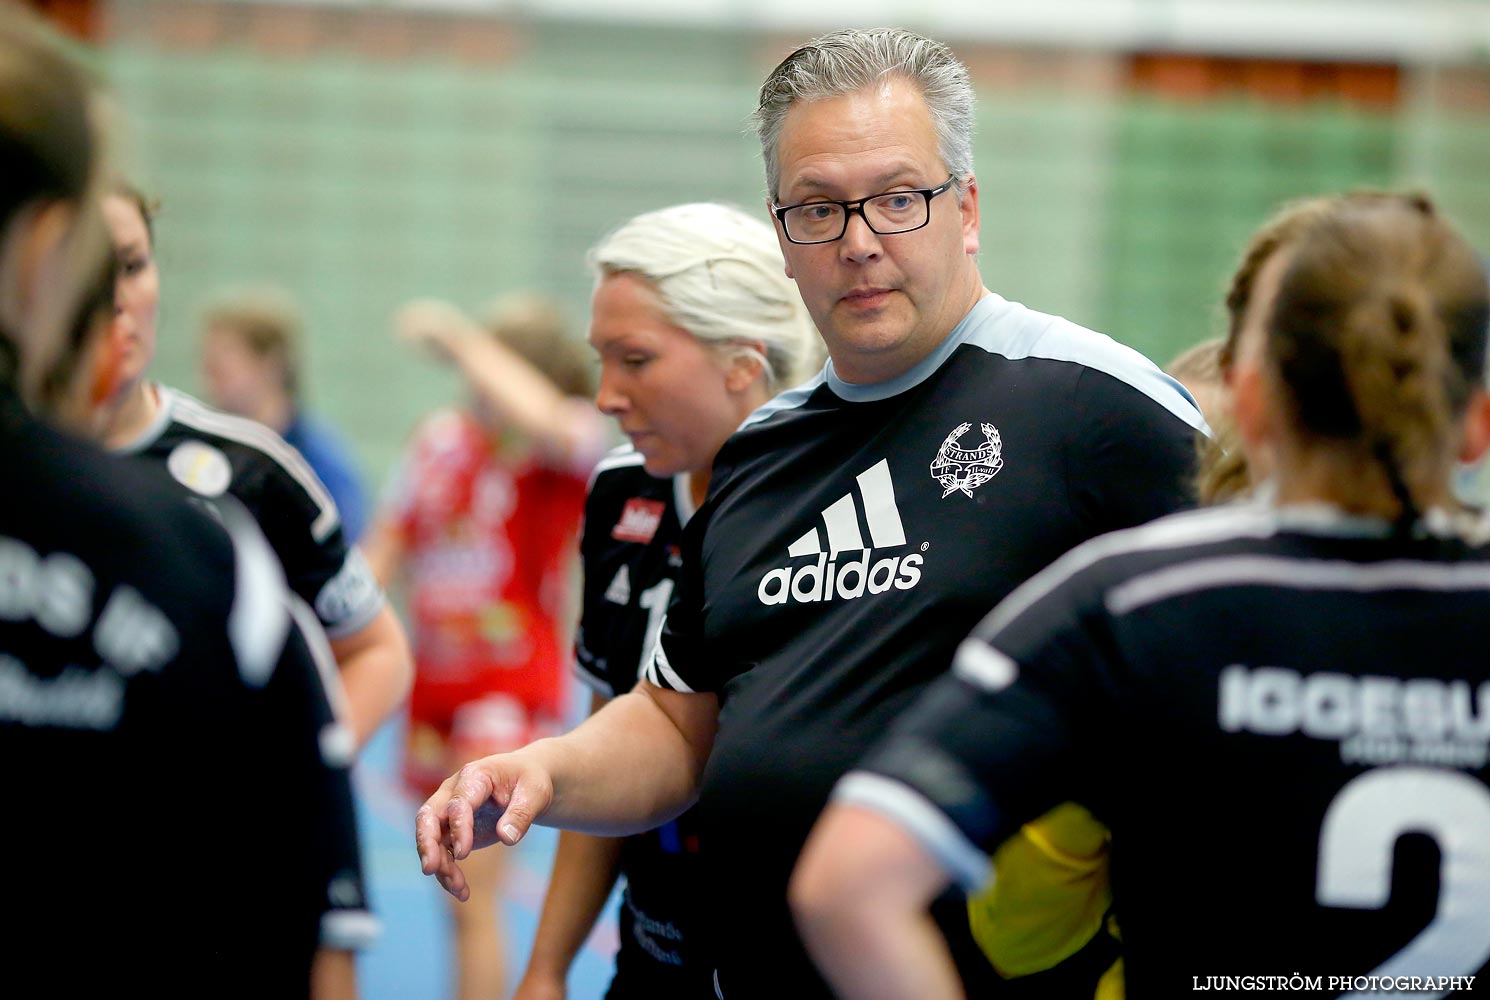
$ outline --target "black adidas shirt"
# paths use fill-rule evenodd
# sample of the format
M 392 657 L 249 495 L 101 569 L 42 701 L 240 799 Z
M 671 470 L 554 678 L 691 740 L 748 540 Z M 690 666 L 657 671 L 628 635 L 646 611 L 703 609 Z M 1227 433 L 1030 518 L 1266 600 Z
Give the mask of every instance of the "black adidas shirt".
M 708 500 L 685 531 L 683 572 L 648 679 L 666 688 L 719 692 L 720 726 L 703 781 L 700 803 L 725 998 L 826 993 L 794 933 L 785 900 L 787 881 L 803 841 L 834 783 L 935 678 L 947 671 L 956 645 L 997 600 L 1077 543 L 1102 531 L 1143 522 L 1186 505 L 1198 414 L 1185 391 L 1141 356 L 1102 336 L 989 294 L 977 304 L 933 355 L 890 384 L 844 385 L 831 372 L 761 408 L 720 451 Z M 957 900 L 947 902 L 945 928 L 956 949 L 968 938 L 966 912 Z M 979 956 L 964 963 L 965 976 L 982 975 L 987 963 Z
M 253 515 L 279 557 L 291 589 L 315 610 L 329 637 L 338 638 L 356 633 L 373 620 L 384 604 L 383 594 L 359 550 L 347 544 L 335 502 L 303 457 L 272 430 L 254 421 L 222 413 L 175 389 L 156 384 L 160 407 L 155 420 L 138 438 L 118 450 L 162 463 L 175 479 L 209 504 L 224 494 L 237 498 Z
M 333 717 L 323 643 L 308 610 L 293 608 L 275 559 L 248 515 L 236 506 L 221 512 L 228 531 L 190 504 L 159 470 L 97 451 L 36 422 L 10 393 L 0 391 L 0 465 L 11 471 L 0 497 L 0 756 L 7 762 L 0 783 L 11 820 L 0 827 L 6 907 L 14 916 L 4 934 L 6 984 L 18 995 L 119 993 L 155 996 L 306 996 L 312 952 L 319 942 L 363 946 L 374 929 L 365 904 L 349 775 L 351 736 Z
M 1085 802 L 1112 831 L 1112 879 L 1124 940 L 1128 996 L 1138 998 L 1255 988 L 1217 977 L 1301 976 L 1318 981 L 1312 994 L 1444 996 L 1447 977 L 1490 976 L 1490 664 L 1490 556 L 1484 524 L 1467 537 L 1392 538 L 1388 525 L 1320 507 L 1273 508 L 1257 503 L 1184 514 L 1095 541 L 1060 561 L 997 609 L 959 651 L 954 668 L 866 763 L 840 785 L 836 797 L 874 807 L 902 823 L 966 885 L 987 876 L 987 852 L 1020 823 L 1065 798 Z M 1380 995 L 1356 977 L 1391 978 Z M 1413 992 L 1411 978 L 1435 978 L 1435 989 Z
M 582 616 L 575 643 L 578 676 L 608 698 L 630 691 L 647 665 L 680 571 L 683 526 L 693 509 L 687 475 L 659 480 L 645 472 L 642 456 L 628 446 L 614 450 L 597 467 L 587 496 L 581 547 L 584 576 Z M 620 869 L 626 880 L 620 915 L 620 949 L 611 996 L 707 996 L 714 966 L 699 955 L 696 909 L 700 899 L 699 837 L 694 815 L 691 811 L 653 831 L 623 839 Z

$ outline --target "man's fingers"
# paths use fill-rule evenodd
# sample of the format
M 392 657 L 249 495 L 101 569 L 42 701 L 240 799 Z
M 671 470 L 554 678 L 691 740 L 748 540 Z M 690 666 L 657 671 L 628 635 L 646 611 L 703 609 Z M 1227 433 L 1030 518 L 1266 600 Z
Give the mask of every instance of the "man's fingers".
M 456 860 L 465 859 L 478 844 L 476 833 L 476 813 L 492 799 L 494 788 L 491 778 L 480 768 L 473 764 L 468 764 L 455 775 L 454 785 L 446 812 L 451 849 Z
M 446 811 L 446 820 L 449 833 L 449 845 L 452 857 L 458 860 L 467 857 L 474 848 L 474 831 L 473 812 L 469 803 L 462 797 L 456 796 L 451 799 Z
M 503 843 L 509 846 L 515 846 L 525 835 L 532 823 L 531 816 L 509 808 L 498 821 L 497 830 L 498 839 Z
M 421 869 L 424 875 L 434 875 L 438 867 L 438 857 L 443 851 L 444 840 L 440 821 L 431 802 L 427 802 L 418 809 L 415 816 L 416 847 L 421 863 Z
M 425 875 L 433 875 L 440 867 L 440 862 L 450 851 L 450 840 L 439 817 L 444 814 L 444 809 L 425 802 L 414 815 L 414 845 L 419 853 L 419 866 Z
M 471 894 L 463 872 L 457 863 L 446 853 L 445 860 L 434 874 L 440 885 L 452 896 L 461 902 L 466 902 Z
M 442 811 L 438 802 L 441 796 L 438 792 L 415 813 L 416 843 L 423 874 L 434 876 L 442 887 L 453 896 L 463 902 L 469 897 L 469 889 L 463 873 L 454 858 L 450 843 L 440 818 Z
M 486 768 L 481 761 L 469 763 L 451 777 L 416 812 L 415 823 L 416 845 L 423 874 L 434 876 L 442 887 L 454 897 L 464 902 L 471 894 L 459 862 L 469 856 L 473 850 L 500 842 L 510 846 L 519 842 L 551 798 L 546 781 L 540 778 L 535 788 L 521 782 L 508 794 L 507 778 L 499 791 L 494 773 L 500 773 L 512 762 L 497 758 Z
M 416 812 L 415 821 L 416 849 L 420 858 L 422 871 L 427 875 L 434 874 L 450 843 L 444 820 L 455 780 L 453 776 L 446 779 L 436 791 Z
M 473 850 L 487 847 L 500 841 L 496 833 L 499 819 L 505 808 L 494 798 L 489 798 L 474 810 L 472 816 Z
M 510 800 L 500 817 L 496 821 L 496 833 L 501 842 L 510 846 L 516 845 L 526 834 L 536 817 L 536 810 L 530 790 L 526 785 L 520 782 L 514 789 Z

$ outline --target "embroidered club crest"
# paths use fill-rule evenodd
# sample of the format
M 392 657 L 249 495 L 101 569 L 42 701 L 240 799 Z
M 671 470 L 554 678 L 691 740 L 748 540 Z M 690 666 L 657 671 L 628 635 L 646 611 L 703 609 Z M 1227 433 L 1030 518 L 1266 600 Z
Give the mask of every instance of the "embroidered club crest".
M 974 489 L 984 484 L 1000 471 L 1003 465 L 1001 454 L 1001 436 L 995 426 L 987 422 L 979 424 L 984 436 L 984 442 L 970 451 L 959 446 L 960 439 L 973 426 L 965 421 L 954 428 L 944 440 L 935 459 L 930 466 L 931 475 L 944 487 L 943 498 L 958 490 L 972 498 Z

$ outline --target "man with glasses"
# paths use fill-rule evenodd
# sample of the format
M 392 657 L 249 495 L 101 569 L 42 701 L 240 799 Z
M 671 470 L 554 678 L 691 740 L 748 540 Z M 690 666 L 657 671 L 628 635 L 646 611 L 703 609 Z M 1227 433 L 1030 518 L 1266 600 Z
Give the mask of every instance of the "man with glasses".
M 935 677 L 947 670 L 955 647 L 992 604 L 1074 544 L 1101 532 L 1142 522 L 1185 505 L 1195 432 L 1205 424 L 1185 391 L 1140 355 L 1086 329 L 1007 301 L 985 290 L 974 259 L 979 243 L 978 189 L 971 163 L 972 92 L 965 68 L 941 44 L 895 29 L 830 34 L 793 53 L 766 80 L 756 116 L 785 264 L 829 349 L 830 360 L 819 377 L 759 409 L 717 455 L 708 500 L 687 526 L 678 587 L 647 679 L 566 737 L 468 765 L 424 805 L 417 822 L 423 868 L 459 896 L 465 889 L 456 861 L 475 845 L 516 842 L 532 822 L 612 833 L 632 832 L 675 815 L 698 796 L 714 912 L 716 989 L 723 998 L 829 995 L 796 938 L 786 901 L 788 877 L 806 835 L 835 781 Z M 985 994 L 990 966 L 971 943 L 965 899 L 950 895 L 934 909 L 970 990 Z

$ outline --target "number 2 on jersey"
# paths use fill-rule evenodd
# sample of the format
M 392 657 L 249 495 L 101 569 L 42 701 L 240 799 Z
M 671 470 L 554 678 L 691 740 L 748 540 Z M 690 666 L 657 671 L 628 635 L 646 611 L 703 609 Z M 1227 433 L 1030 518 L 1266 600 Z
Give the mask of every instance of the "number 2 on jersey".
M 1490 791 L 1478 780 L 1460 772 L 1432 768 L 1406 766 L 1377 768 L 1360 775 L 1345 785 L 1329 805 L 1321 827 L 1316 897 L 1320 905 L 1356 909 L 1381 909 L 1389 901 L 1394 845 L 1401 835 L 1417 831 L 1433 837 L 1441 853 L 1439 898 L 1434 918 L 1422 932 L 1369 975 L 1377 977 L 1470 975 L 1476 973 L 1490 956 L 1490 802 Z M 1412 993 L 1414 997 L 1443 997 L 1440 991 Z M 1352 992 L 1344 996 L 1354 998 L 1378 995 Z

